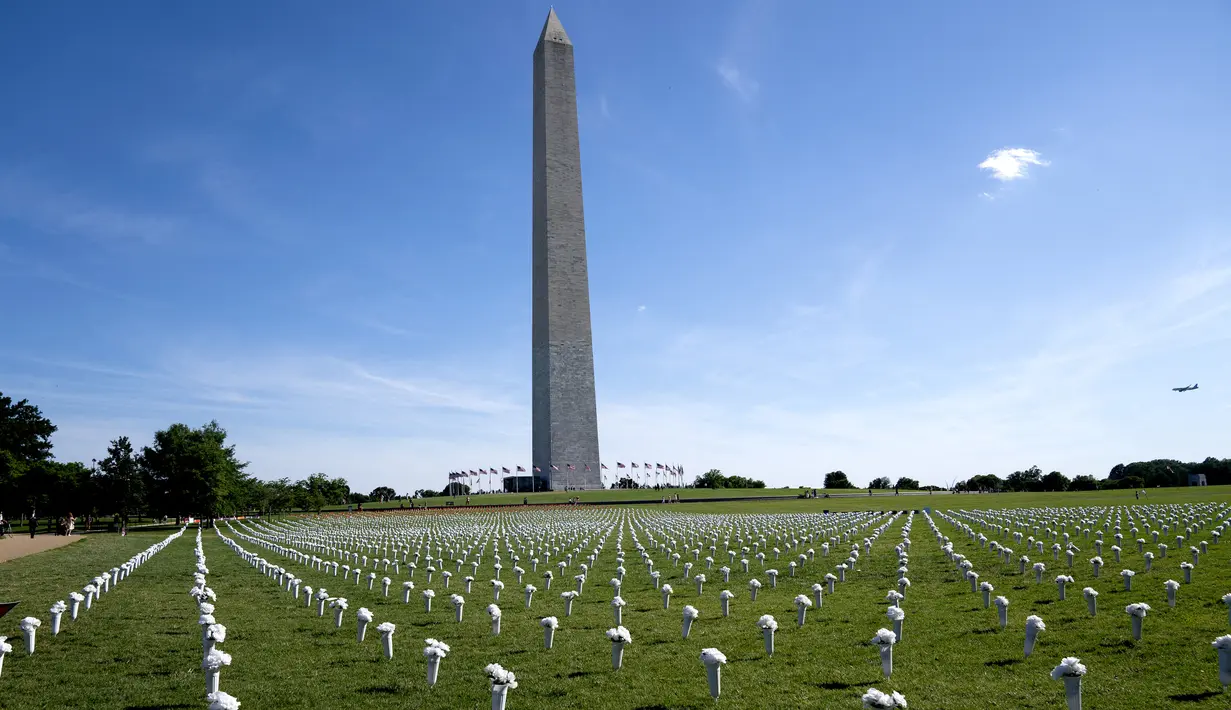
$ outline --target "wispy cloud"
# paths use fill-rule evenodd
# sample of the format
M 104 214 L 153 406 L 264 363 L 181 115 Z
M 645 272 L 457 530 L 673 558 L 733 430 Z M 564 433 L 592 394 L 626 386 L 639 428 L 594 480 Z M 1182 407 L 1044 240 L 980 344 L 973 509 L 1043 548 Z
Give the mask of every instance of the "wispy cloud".
M 161 215 L 145 213 L 110 204 L 105 200 L 85 195 L 82 191 L 57 188 L 35 178 L 12 171 L 0 172 L 0 214 L 24 223 L 43 231 L 56 234 L 70 234 L 103 241 L 141 242 L 147 244 L 157 244 L 170 241 L 181 235 L 182 225 L 177 219 Z
M 609 109 L 609 104 L 606 95 L 601 95 L 599 103 L 600 113 L 604 119 L 608 119 L 612 117 Z
M 724 85 L 743 101 L 750 102 L 755 98 L 759 90 L 759 84 L 728 59 L 724 59 L 716 67 L 717 73 Z
M 637 308 L 637 312 L 645 312 L 646 310 L 646 306 L 644 305 L 639 305 Z
M 982 162 L 977 166 L 981 169 L 991 171 L 993 178 L 1006 182 L 1026 178 L 1029 165 L 1045 166 L 1050 165 L 1049 161 L 1044 160 L 1037 151 L 1025 148 L 1003 148 L 992 153 Z

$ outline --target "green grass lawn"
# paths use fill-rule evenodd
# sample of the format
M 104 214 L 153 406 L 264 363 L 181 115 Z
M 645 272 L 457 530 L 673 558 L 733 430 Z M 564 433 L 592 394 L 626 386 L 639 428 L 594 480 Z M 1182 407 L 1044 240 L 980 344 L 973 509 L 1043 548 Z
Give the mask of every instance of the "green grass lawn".
M 999 630 L 995 608 L 986 610 L 941 552 L 922 515 L 914 517 L 904 640 L 894 650 L 894 676 L 887 682 L 880 673 L 877 651 L 866 644 L 878 628 L 890 627 L 883 598 L 896 579 L 894 550 L 905 516 L 888 527 L 855 573 L 797 630 L 792 600 L 846 557 L 835 554 L 807 565 L 796 579 L 787 578 L 785 553 L 776 591 L 753 559 L 751 575 L 735 570 L 726 586 L 715 568 L 701 598 L 661 551 L 651 555 L 676 593 L 665 612 L 625 527 L 624 624 L 634 636 L 619 672 L 610 669 L 610 644 L 602 633 L 613 624 L 610 586 L 620 517 L 643 511 L 681 515 L 719 506 L 741 506 L 725 512 L 779 512 L 777 502 L 588 508 L 576 513 L 616 525 L 570 618 L 564 618 L 559 592 L 572 587 L 572 568 L 547 591 L 538 575 L 526 575 L 539 588 L 530 611 L 505 559 L 502 634 L 493 638 L 484 608 L 491 600 L 491 549 L 485 556 L 461 624 L 454 623 L 447 593 L 460 590 L 462 572 L 447 591 L 437 575 L 433 611 L 425 614 L 418 592 L 425 587 L 422 561 L 410 605 L 400 603 L 400 574 L 390 597 L 294 563 L 236 537 L 240 544 L 351 601 L 343 629 L 294 600 L 207 531 L 203 537 L 211 587 L 218 593 L 216 616 L 229 630 L 222 648 L 234 657 L 220 684 L 250 708 L 477 708 L 490 703 L 482 666 L 496 661 L 517 674 L 521 686 L 510 692 L 508 708 L 711 708 L 700 648 L 715 646 L 727 654 L 721 708 L 799 707 L 859 708 L 859 696 L 870 687 L 904 692 L 914 708 L 1063 708 L 1063 685 L 1047 675 L 1062 656 L 1077 655 L 1091 669 L 1084 682 L 1085 708 L 1225 708 L 1210 640 L 1228 631 L 1227 609 L 1219 599 L 1231 589 L 1231 540 L 1210 547 L 1175 609 L 1167 608 L 1162 581 L 1182 578 L 1175 553 L 1146 573 L 1135 546 L 1126 545 L 1122 565 L 1108 561 L 1101 578 L 1092 579 L 1087 542 L 1072 572 L 1046 555 L 1030 555 L 1048 566 L 1044 585 L 1017 574 L 1017 564 L 1002 565 L 943 521 L 936 521 L 982 576 L 1011 600 L 1009 629 Z M 197 610 L 185 591 L 192 585 L 194 527 L 184 534 L 53 639 L 46 609 L 103 569 L 118 564 L 166 534 L 107 535 L 0 565 L 0 598 L 23 597 L 24 605 L 0 622 L 14 647 L 0 676 L 0 708 L 204 708 Z M 908 507 L 963 508 L 1133 504 L 1132 493 L 1101 492 L 1096 494 L 940 495 Z M 362 646 L 355 641 L 355 611 L 362 605 L 397 625 L 394 661 L 384 661 L 374 624 Z M 543 511 L 431 515 L 433 525 L 485 521 L 541 528 Z M 427 689 L 422 649 L 426 636 L 451 644 L 437 687 Z M 1226 501 L 1231 491 L 1176 489 L 1151 493 L 1150 503 Z M 44 619 L 37 655 L 26 657 L 16 623 L 28 613 Z M 1023 620 L 1033 612 L 1048 623 L 1033 656 L 1022 659 Z M 1142 642 L 1133 642 L 1124 605 L 1141 600 L 1152 605 Z M 755 620 L 769 612 L 779 620 L 776 655 L 767 658 Z M 544 651 L 539 617 L 560 616 L 554 650 Z M 683 604 L 698 606 L 702 613 L 687 641 L 679 638 Z M 1086 585 L 1100 590 L 1098 617 L 1089 618 L 1080 591 Z M 1058 601 L 1054 577 L 1063 571 L 1076 577 L 1065 602 Z M 718 592 L 727 587 L 736 594 L 730 619 L 721 617 Z M 1120 568 L 1138 570 L 1132 593 L 1121 592 Z M 747 580 L 754 575 L 766 584 L 755 603 L 748 600 Z M 836 509 L 838 500 L 781 502 Z

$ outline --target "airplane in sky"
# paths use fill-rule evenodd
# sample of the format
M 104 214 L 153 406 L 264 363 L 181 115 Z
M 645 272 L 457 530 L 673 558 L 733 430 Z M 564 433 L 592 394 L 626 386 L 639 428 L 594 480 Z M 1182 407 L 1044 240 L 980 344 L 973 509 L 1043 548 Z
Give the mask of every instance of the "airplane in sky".
M 1194 384 L 1190 386 L 1183 387 L 1171 388 L 1176 392 L 1184 392 L 1198 389 L 1198 384 Z

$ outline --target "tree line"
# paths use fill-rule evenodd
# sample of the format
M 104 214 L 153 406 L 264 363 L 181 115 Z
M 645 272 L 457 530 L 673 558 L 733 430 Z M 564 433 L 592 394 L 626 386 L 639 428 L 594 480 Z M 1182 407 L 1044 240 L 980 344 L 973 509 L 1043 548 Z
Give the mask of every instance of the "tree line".
M 991 492 L 1014 491 L 1040 492 L 1045 491 L 1080 491 L 1189 486 L 1190 475 L 1204 475 L 1207 485 L 1231 485 L 1231 458 L 1223 459 L 1208 457 L 1201 462 L 1181 462 L 1177 460 L 1163 459 L 1114 465 L 1105 479 L 1098 479 L 1088 473 L 1070 478 L 1057 470 L 1044 474 L 1039 467 L 1033 466 L 1023 471 L 1015 471 L 1003 479 L 993 474 L 981 474 L 956 484 L 954 490 Z
M 227 443 L 227 432 L 215 421 L 195 428 L 179 422 L 155 433 L 151 445 L 138 448 L 124 435 L 111 441 L 103 459 L 86 463 L 56 461 L 53 456 L 52 436 L 58 428 L 26 399 L 16 401 L 0 392 L 0 512 L 9 518 L 34 515 L 44 518 L 66 516 L 116 517 L 125 522 L 134 517 L 174 518 L 193 517 L 209 520 L 222 516 L 254 511 L 266 513 L 292 509 L 320 509 L 326 505 L 351 502 L 354 496 L 345 480 L 318 473 L 300 481 L 261 481 L 246 472 L 248 463 L 238 459 L 234 446 Z M 392 491 L 377 489 L 376 495 Z

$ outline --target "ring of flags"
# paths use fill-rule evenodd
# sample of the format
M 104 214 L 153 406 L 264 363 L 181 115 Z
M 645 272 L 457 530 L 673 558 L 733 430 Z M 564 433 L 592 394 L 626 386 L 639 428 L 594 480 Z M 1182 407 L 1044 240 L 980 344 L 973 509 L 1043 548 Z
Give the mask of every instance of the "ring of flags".
M 655 484 L 660 483 L 659 477 L 668 477 L 667 484 L 682 485 L 684 473 L 683 466 L 657 463 L 652 466 L 647 462 L 630 462 L 628 466 L 621 462 L 616 462 L 617 470 L 631 470 L 631 477 L 641 483 L 648 484 L 652 476 Z M 508 466 L 453 471 L 448 473 L 450 483 L 460 481 L 467 485 L 477 484 L 481 486 L 483 477 L 487 477 L 488 490 L 492 491 L 492 476 L 500 476 L 502 490 L 504 479 L 511 476 L 517 477 L 528 472 L 525 467 L 518 465 L 511 471 Z M 610 470 L 606 464 L 599 463 L 601 480 L 607 482 L 607 474 L 602 472 Z M 569 473 L 577 472 L 577 465 L 572 463 L 562 464 Z M 550 464 L 550 471 L 558 473 L 562 470 L 557 464 Z M 589 463 L 582 463 L 583 471 L 589 472 L 593 470 Z M 534 473 L 542 473 L 540 466 L 532 464 L 531 468 Z

